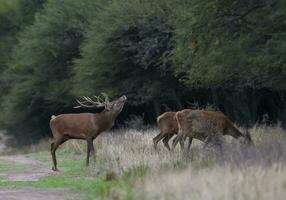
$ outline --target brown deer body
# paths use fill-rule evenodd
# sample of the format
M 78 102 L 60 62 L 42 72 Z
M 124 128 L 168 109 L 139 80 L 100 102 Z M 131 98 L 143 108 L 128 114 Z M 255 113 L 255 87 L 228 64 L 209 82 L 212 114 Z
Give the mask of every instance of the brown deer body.
M 203 141 L 207 145 L 214 137 L 219 136 L 229 135 L 235 138 L 242 138 L 249 144 L 253 143 L 247 130 L 245 134 L 244 134 L 239 131 L 234 125 L 229 118 L 219 111 L 217 112 L 212 111 L 196 110 L 186 109 L 176 113 L 176 119 L 178 124 L 179 130 L 178 136 L 174 139 L 173 144 L 173 149 L 179 141 L 183 140 L 187 137 L 191 137 Z
M 89 158 L 90 152 L 93 156 L 95 162 L 95 153 L 93 144 L 93 140 L 101 133 L 113 127 L 115 119 L 121 111 L 127 99 L 125 95 L 112 102 L 109 102 L 107 95 L 105 101 L 106 102 L 96 102 L 85 96 L 85 101 L 83 102 L 77 101 L 81 105 L 76 107 L 100 107 L 104 106 L 105 109 L 102 112 L 93 114 L 93 113 L 66 114 L 62 114 L 57 116 L 52 116 L 50 123 L 50 127 L 52 131 L 53 137 L 53 141 L 51 145 L 51 151 L 53 162 L 53 170 L 56 171 L 58 170 L 56 156 L 55 152 L 59 145 L 70 139 L 82 139 L 87 141 L 87 152 L 86 165 L 89 166 Z M 97 97 L 98 101 L 101 98 Z
M 157 117 L 157 124 L 160 130 L 160 132 L 157 136 L 153 138 L 154 148 L 157 149 L 157 145 L 160 140 L 162 140 L 164 144 L 164 145 L 169 151 L 171 150 L 169 145 L 168 143 L 171 138 L 178 133 L 178 126 L 177 122 L 175 118 L 176 112 L 166 112 Z M 182 140 L 180 141 L 181 149 L 183 149 L 184 148 L 184 144 Z M 190 146 L 192 138 L 190 138 L 188 148 L 189 150 Z

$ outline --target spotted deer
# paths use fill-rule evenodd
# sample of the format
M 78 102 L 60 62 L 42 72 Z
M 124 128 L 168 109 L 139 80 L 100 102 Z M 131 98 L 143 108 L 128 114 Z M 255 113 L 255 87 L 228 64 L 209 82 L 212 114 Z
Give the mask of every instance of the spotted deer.
M 77 100 L 79 105 L 74 108 L 86 107 L 90 108 L 95 107 L 102 107 L 105 109 L 99 113 L 89 113 L 67 114 L 63 114 L 56 116 L 52 115 L 50 122 L 50 126 L 53 136 L 53 141 L 51 145 L 51 151 L 53 163 L 53 170 L 58 172 L 56 156 L 56 151 L 59 145 L 70 139 L 79 139 L 86 140 L 87 144 L 87 149 L 86 166 L 90 165 L 89 164 L 89 157 L 90 153 L 92 154 L 95 162 L 95 152 L 93 144 L 93 140 L 104 131 L 108 130 L 113 127 L 116 118 L 122 110 L 127 98 L 125 95 L 122 96 L 116 100 L 110 102 L 108 96 L 104 94 L 105 100 L 98 96 L 95 96 L 95 101 L 88 97 L 83 97 L 82 101 Z
M 239 131 L 228 117 L 221 112 L 198 110 L 185 109 L 176 113 L 175 118 L 178 124 L 178 129 L 179 129 L 177 137 L 173 141 L 172 148 L 176 148 L 175 147 L 179 141 L 183 140 L 187 137 L 194 138 L 204 142 L 205 146 L 212 141 L 215 137 L 219 136 L 229 135 L 237 139 L 242 138 L 245 143 L 249 144 L 253 144 L 251 137 L 248 131 L 244 134 Z

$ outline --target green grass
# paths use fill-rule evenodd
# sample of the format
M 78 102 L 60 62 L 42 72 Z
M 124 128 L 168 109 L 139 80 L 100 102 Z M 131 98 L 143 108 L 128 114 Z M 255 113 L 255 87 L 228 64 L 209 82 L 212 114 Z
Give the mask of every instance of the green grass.
M 4 163 L 1 159 L 0 164 L 0 171 L 1 173 L 6 172 L 14 172 L 22 170 L 27 166 L 25 165 L 19 164 L 15 165 L 15 163 L 11 161 L 4 161 Z
M 105 172 L 105 173 L 96 175 L 94 167 L 86 168 L 84 165 L 84 160 L 67 159 L 63 159 L 60 163 L 61 169 L 60 167 L 61 172 L 56 172 L 38 181 L 6 181 L 0 182 L 0 187 L 7 187 L 11 186 L 16 187 L 24 187 L 26 186 L 38 188 L 63 188 L 83 195 L 85 199 L 101 199 L 105 197 L 117 198 L 110 192 L 114 189 L 122 190 L 126 192 L 123 197 L 121 195 L 120 199 L 133 199 L 132 188 L 134 181 L 138 181 L 138 178 L 144 177 L 147 171 L 147 167 L 134 167 L 129 170 L 125 171 L 122 175 L 118 176 L 112 172 Z M 17 170 L 21 167 L 14 164 L 6 161 L 0 165 L 0 172 L 10 169 L 11 172 Z M 43 153 L 38 154 L 33 154 L 33 156 L 41 159 L 42 161 L 47 160 L 46 156 L 49 154 Z M 59 157 L 64 157 L 62 152 Z

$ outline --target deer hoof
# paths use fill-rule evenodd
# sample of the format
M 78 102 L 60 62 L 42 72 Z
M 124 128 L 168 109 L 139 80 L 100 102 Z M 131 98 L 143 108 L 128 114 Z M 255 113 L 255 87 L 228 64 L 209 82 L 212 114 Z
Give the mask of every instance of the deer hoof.
M 59 171 L 57 167 L 52 167 L 52 170 L 55 171 Z

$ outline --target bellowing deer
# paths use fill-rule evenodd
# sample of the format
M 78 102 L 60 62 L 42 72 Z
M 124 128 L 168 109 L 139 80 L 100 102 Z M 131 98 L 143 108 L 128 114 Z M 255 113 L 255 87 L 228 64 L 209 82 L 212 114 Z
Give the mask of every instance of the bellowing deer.
M 168 143 L 171 138 L 178 133 L 178 125 L 176 120 L 175 117 L 176 112 L 166 112 L 157 117 L 157 124 L 160 130 L 160 132 L 157 136 L 153 138 L 154 148 L 157 149 L 157 145 L 160 140 L 162 140 L 164 144 L 164 145 L 169 151 L 171 150 L 169 145 Z M 192 138 L 189 138 L 188 150 L 189 150 L 192 140 Z M 182 140 L 180 141 L 181 149 L 185 148 L 184 147 L 184 144 Z
M 105 100 L 99 97 L 96 97 L 96 101 L 95 101 L 88 97 L 84 97 L 84 101 L 77 101 L 79 105 L 74 108 L 85 107 L 104 107 L 103 111 L 99 113 L 62 114 L 57 116 L 52 116 L 50 122 L 50 127 L 52 131 L 53 137 L 53 141 L 51 145 L 51 151 L 53 163 L 53 170 L 56 171 L 58 170 L 56 156 L 55 152 L 59 145 L 70 139 L 82 139 L 87 141 L 87 152 L 86 165 L 89 166 L 89 157 L 90 153 L 92 154 L 95 162 L 95 153 L 93 144 L 93 140 L 101 133 L 113 127 L 116 118 L 121 111 L 127 99 L 125 95 L 109 103 L 109 99 L 107 95 L 103 95 L 105 96 Z
M 214 137 L 218 136 L 229 135 L 235 138 L 243 138 L 247 144 L 253 144 L 252 140 L 248 131 L 244 134 L 239 131 L 234 125 L 229 118 L 219 111 L 217 112 L 212 111 L 196 110 L 187 109 L 177 112 L 175 117 L 177 121 L 179 129 L 178 136 L 174 139 L 172 147 L 174 148 L 180 140 L 183 140 L 187 137 L 191 137 L 203 141 L 207 145 Z

